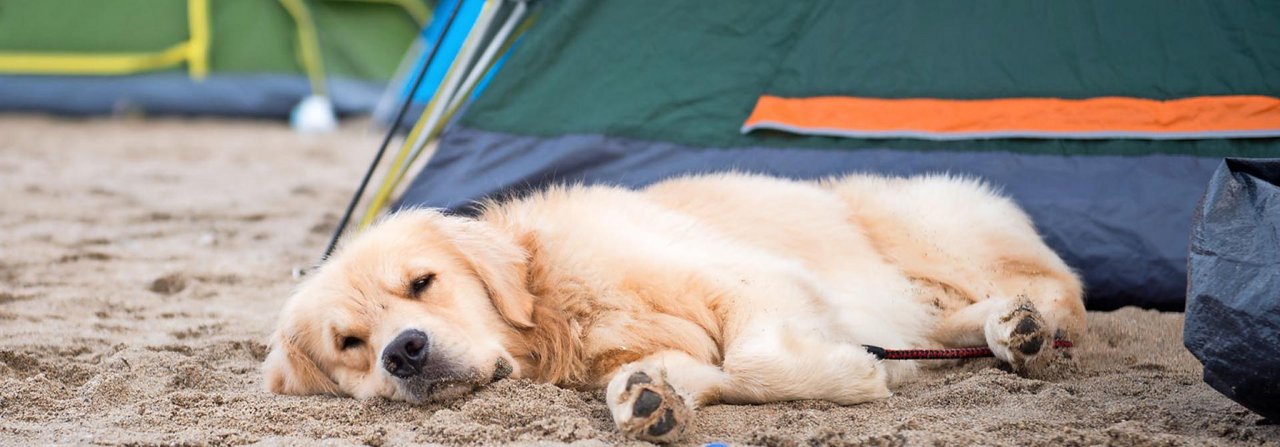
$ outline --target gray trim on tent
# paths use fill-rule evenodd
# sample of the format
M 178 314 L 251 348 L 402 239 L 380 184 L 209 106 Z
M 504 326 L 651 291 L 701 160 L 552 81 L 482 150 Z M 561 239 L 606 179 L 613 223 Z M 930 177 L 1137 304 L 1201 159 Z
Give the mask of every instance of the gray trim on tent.
M 407 190 L 397 207 L 428 206 L 467 212 L 473 200 L 554 183 L 575 182 L 642 186 L 679 174 L 734 170 L 808 179 L 852 172 L 871 172 L 895 175 L 943 172 L 980 177 L 1001 188 L 1027 210 L 1052 248 L 1081 273 L 1088 289 L 1087 305 L 1097 310 L 1132 305 L 1170 310 L 1183 309 L 1186 280 L 1188 235 L 1192 211 L 1220 160 L 1216 158 L 1166 155 L 1131 156 L 1070 156 L 983 152 L 797 149 L 763 147 L 736 149 L 699 149 L 668 143 L 594 135 L 535 137 L 484 131 L 457 125 L 445 133 L 436 153 Z
M 33 111 L 75 115 L 107 114 L 125 110 L 138 110 L 150 114 L 213 115 L 287 117 L 291 109 L 302 99 L 311 94 L 310 84 L 304 76 L 287 74 L 213 74 L 200 81 L 192 80 L 184 70 L 121 76 L 44 76 L 10 75 L 0 76 L 0 111 Z M 383 90 L 382 84 L 357 80 L 332 77 L 328 79 L 329 90 L 336 112 L 342 115 L 371 112 Z

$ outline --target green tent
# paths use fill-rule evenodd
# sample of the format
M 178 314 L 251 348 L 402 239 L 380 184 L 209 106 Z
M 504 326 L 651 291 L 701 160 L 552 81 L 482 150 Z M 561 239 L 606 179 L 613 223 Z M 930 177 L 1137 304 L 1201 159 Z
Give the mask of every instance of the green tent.
M 430 19 L 430 7 L 424 0 L 115 0 L 108 2 L 85 0 L 0 0 L 0 110 L 37 110 L 70 113 L 101 113 L 128 107 L 161 113 L 202 113 L 283 116 L 301 99 L 312 94 L 331 98 L 340 113 L 369 111 L 424 23 Z

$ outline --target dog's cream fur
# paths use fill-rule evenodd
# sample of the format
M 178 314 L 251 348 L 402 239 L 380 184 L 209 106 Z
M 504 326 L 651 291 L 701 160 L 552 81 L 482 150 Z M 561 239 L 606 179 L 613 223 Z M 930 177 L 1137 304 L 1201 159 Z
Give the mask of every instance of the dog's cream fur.
M 916 365 L 909 361 L 879 362 L 860 346 L 866 344 L 895 348 L 986 345 L 1018 371 L 1040 365 L 1054 336 L 1076 340 L 1085 328 L 1082 286 L 1074 274 L 1038 237 L 1029 220 L 1015 205 L 978 181 L 944 176 L 889 178 L 860 175 L 809 183 L 739 173 L 678 178 L 637 191 L 607 186 L 554 188 L 516 200 L 488 204 L 477 218 L 454 217 L 427 210 L 400 212 L 347 244 L 299 288 L 285 306 L 264 370 L 268 389 L 287 394 L 323 393 L 420 401 L 457 395 L 507 374 L 569 387 L 603 389 L 618 427 L 641 440 L 668 441 L 679 437 L 695 407 L 715 403 L 753 403 L 816 398 L 849 405 L 889 397 L 892 384 L 910 376 Z M 383 369 L 380 352 L 391 339 L 406 329 L 419 329 L 430 336 L 430 361 L 441 373 L 429 379 L 397 379 Z M 430 287 L 415 297 L 408 283 L 434 273 Z

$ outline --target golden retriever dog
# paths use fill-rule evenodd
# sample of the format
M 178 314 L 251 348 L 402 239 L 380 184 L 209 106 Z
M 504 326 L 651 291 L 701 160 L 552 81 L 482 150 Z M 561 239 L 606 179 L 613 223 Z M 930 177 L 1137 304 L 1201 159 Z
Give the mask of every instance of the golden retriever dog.
M 476 218 L 458 217 L 427 209 L 399 212 L 346 243 L 299 287 L 284 307 L 263 369 L 266 389 L 283 394 L 325 394 L 422 402 L 459 396 L 506 376 L 579 389 L 603 389 L 616 427 L 636 439 L 659 442 L 678 440 L 698 407 L 718 403 L 746 404 L 817 398 L 844 405 L 888 398 L 894 385 L 913 375 L 914 361 L 879 361 L 863 347 L 914 348 L 985 345 L 1017 372 L 1045 366 L 1054 338 L 1076 339 L 1086 329 L 1081 283 L 1064 262 L 1042 242 L 1024 212 L 979 181 L 940 175 L 900 178 L 854 175 L 809 183 L 755 175 L 721 174 L 679 178 L 636 190 L 605 186 L 555 187 L 517 199 L 486 203 Z

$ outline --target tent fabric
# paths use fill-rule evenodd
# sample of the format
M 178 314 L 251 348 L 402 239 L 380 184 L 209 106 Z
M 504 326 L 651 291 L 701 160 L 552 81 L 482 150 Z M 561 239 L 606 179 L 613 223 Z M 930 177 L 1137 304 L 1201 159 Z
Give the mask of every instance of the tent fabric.
M 208 68 L 209 18 L 208 0 L 187 0 L 186 5 L 187 22 L 186 39 L 158 51 L 128 52 L 79 53 L 63 49 L 48 51 L 34 51 L 0 52 L 0 72 L 17 73 L 117 75 L 166 68 L 186 63 L 192 77 L 198 79 L 206 76 Z
M 1265 157 L 1280 148 L 1276 139 L 1128 140 L 1003 139 L 944 142 L 912 139 L 866 139 L 795 135 L 764 130 L 744 135 L 739 130 L 762 94 L 797 98 L 808 85 L 797 85 L 794 92 L 784 81 L 795 40 L 803 36 L 805 21 L 823 1 L 765 0 L 738 2 L 733 0 L 614 2 L 603 4 L 582 0 L 551 1 L 484 95 L 479 97 L 459 122 L 473 128 L 530 135 L 603 134 L 640 139 L 657 139 L 698 147 L 808 147 L 847 150 L 870 148 L 934 151 L 996 151 L 1064 155 L 1108 155 L 1183 154 L 1216 157 Z M 1088 84 L 1076 80 L 1072 89 L 1085 93 L 1073 95 L 1047 88 L 1038 96 L 1073 97 L 1120 96 L 1165 99 L 1202 95 L 1253 94 L 1280 97 L 1280 66 L 1280 55 L 1242 46 L 1198 59 L 1222 71 L 1197 68 L 1202 75 L 1184 82 L 1208 86 L 1195 91 L 1179 83 L 1163 86 L 1149 84 L 1165 77 L 1160 70 L 1128 74 L 1132 68 L 1125 58 L 1107 59 L 1116 76 L 1128 80 L 1134 87 L 1123 91 L 1087 90 Z M 1017 80 L 997 77 L 988 82 L 947 82 L 958 74 L 944 67 L 918 66 L 920 58 L 901 54 L 848 76 L 856 82 L 874 85 L 879 94 L 839 91 L 830 93 L 888 98 L 921 97 L 949 99 L 1015 97 L 988 84 L 1010 85 Z M 929 9 L 908 2 L 871 2 L 865 11 L 846 18 L 861 25 L 875 25 L 881 7 L 923 13 Z M 929 15 L 911 28 L 924 35 L 938 27 L 969 28 L 989 25 L 978 16 L 969 23 L 949 23 L 938 15 Z M 1071 2 L 1151 5 L 1151 9 L 1125 8 L 1130 15 L 1159 10 L 1155 2 L 1128 0 L 1121 2 Z M 867 56 L 853 52 L 827 57 L 830 63 Z M 961 50 L 954 47 L 925 54 L 931 58 L 948 56 Z M 1068 82 L 1074 70 L 1068 66 L 1051 85 Z M 1219 25 L 1225 29 L 1236 27 L 1234 9 Z M 1239 39 L 1248 43 L 1272 34 L 1243 34 Z M 1262 5 L 1256 15 L 1265 19 L 1269 7 Z M 1243 61 L 1225 65 L 1213 58 Z M 1147 65 L 1154 57 L 1144 56 L 1136 60 Z M 907 95 L 903 88 L 923 85 Z M 1238 88 L 1214 87 L 1239 82 Z M 1105 52 L 1105 44 L 1089 51 Z M 1183 31 L 1175 29 L 1162 32 L 1174 35 Z
M 316 78 L 304 60 L 323 63 L 321 73 L 335 96 L 343 96 L 347 112 L 367 112 L 377 100 L 379 91 L 355 101 L 354 96 L 369 94 L 390 79 L 400 59 L 420 29 L 405 0 L 381 2 L 335 0 L 305 1 L 306 15 L 314 25 L 318 57 L 304 58 L 298 20 L 280 1 L 244 0 L 219 0 L 205 3 L 167 0 L 114 0 L 108 3 L 77 0 L 0 0 L 0 110 L 105 111 L 103 107 L 87 107 L 66 101 L 80 101 L 96 104 L 124 102 L 146 111 L 190 113 L 240 114 L 241 107 L 212 107 L 197 100 L 236 104 L 297 102 L 315 89 L 301 90 L 284 86 L 283 78 L 305 83 Z M 152 86 L 145 81 L 189 74 L 186 59 L 171 60 L 172 65 L 136 67 L 125 72 L 114 71 L 34 72 L 20 61 L 35 58 L 90 62 L 130 60 L 180 49 L 199 28 L 188 14 L 188 4 L 207 4 L 207 74 L 214 86 L 204 86 L 198 78 L 186 83 L 165 82 Z M 43 101 L 33 101 L 27 89 L 37 76 L 46 76 L 52 86 L 65 81 L 89 96 L 73 98 L 55 93 Z M 266 83 L 225 90 L 229 82 L 260 80 Z M 275 107 L 253 115 L 286 116 L 289 110 Z M 188 102 L 173 101 L 182 91 L 192 96 Z M 221 99 L 205 94 L 212 91 L 229 96 Z
M 979 3 L 889 3 L 872 0 L 823 0 L 806 2 L 811 7 L 754 111 L 744 130 L 767 128 L 792 132 L 854 137 L 973 138 L 1210 138 L 1276 136 L 1280 133 L 1280 41 L 1280 3 L 1146 0 L 1061 2 L 994 1 Z
M 1184 344 L 1204 364 L 1204 380 L 1215 389 L 1248 408 L 1275 421 L 1280 421 L 1280 274 L 1280 186 L 1280 158 L 1265 160 L 1228 159 L 1217 169 L 1195 214 L 1191 241 Z
M 299 100 L 311 93 L 309 81 L 303 76 L 279 74 L 216 74 L 199 81 L 191 79 L 184 70 L 111 77 L 51 76 L 0 76 L 0 110 L 56 113 L 67 115 L 95 115 L 138 112 L 173 115 L 218 115 L 256 117 L 286 117 Z M 330 77 L 328 81 L 330 98 L 336 114 L 343 115 L 366 113 L 374 107 L 383 87 L 378 84 L 355 79 Z
M 421 31 L 422 47 L 429 47 L 439 40 L 443 39 L 435 59 L 427 71 L 421 88 L 414 93 L 413 101 L 417 103 L 427 103 L 435 91 L 443 82 L 452 62 L 460 52 L 471 29 L 481 14 L 485 0 L 442 0 L 437 3 L 434 15 L 444 17 L 461 2 L 460 10 L 447 35 L 441 35 L 444 30 L 443 21 L 434 21 Z M 412 85 L 411 76 L 403 79 L 402 96 L 407 96 Z M 415 69 L 421 66 L 425 61 L 426 54 L 422 54 L 414 65 Z
M 82 54 L 109 54 L 159 51 L 188 38 L 187 2 L 168 0 L 113 0 L 109 3 L 74 0 L 0 0 L 0 53 L 13 54 L 75 53 Z M 400 7 L 382 3 L 324 0 L 307 2 L 316 25 L 328 75 L 363 79 L 388 79 L 419 29 L 418 24 Z M 295 21 L 278 0 L 216 0 L 209 5 L 211 40 L 209 59 L 211 73 L 278 73 L 303 74 Z
M 834 14 L 851 29 L 875 25 L 897 14 L 921 37 L 917 44 L 945 42 L 936 54 L 964 53 L 963 38 L 935 39 L 930 33 L 958 32 L 1011 18 L 1007 15 L 956 14 L 957 20 L 916 3 L 855 1 L 857 11 L 834 12 L 844 3 L 818 0 L 596 2 L 588 0 L 551 1 L 488 87 L 444 134 L 435 153 L 398 205 L 467 208 L 470 200 L 566 181 L 640 186 L 680 173 L 740 169 L 798 178 L 813 178 L 855 171 L 900 174 L 939 172 L 983 176 L 1027 208 L 1051 245 L 1085 278 L 1089 306 L 1098 310 L 1133 305 L 1171 310 L 1184 308 L 1188 233 L 1193 207 L 1221 157 L 1259 157 L 1280 155 L 1280 138 L 1224 138 L 1161 140 L 1115 139 L 1080 140 L 1011 138 L 945 141 L 904 138 L 843 138 L 762 130 L 744 134 L 739 131 L 761 96 L 799 97 L 783 86 L 806 79 L 797 61 L 821 61 L 801 55 L 800 39 L 815 38 L 812 21 Z M 1084 98 L 1118 95 L 1159 100 L 1204 95 L 1275 95 L 1276 62 L 1253 41 L 1272 34 L 1245 32 L 1238 21 L 1267 20 L 1271 8 L 1262 4 L 1258 13 L 1232 9 L 1216 15 L 1215 27 L 1241 45 L 1210 48 L 1222 62 L 1198 64 L 1194 76 L 1159 75 L 1186 62 L 1180 59 L 1161 62 L 1165 55 L 1105 55 L 1107 43 L 1126 34 L 1061 41 L 1055 52 L 1036 48 L 1035 63 L 1069 67 L 1046 80 L 1017 69 L 981 85 L 947 80 L 969 74 L 920 64 L 932 54 L 911 47 L 898 54 L 851 52 L 821 56 L 835 66 L 863 57 L 877 62 L 846 77 L 850 85 L 882 85 L 880 92 L 838 91 L 830 93 L 884 98 L 919 97 L 950 99 L 1015 97 L 1000 89 L 1017 85 L 1069 86 L 1078 94 L 1045 88 L 1041 97 Z M 1166 10 L 1147 0 L 1076 2 L 1111 15 L 1095 20 L 1114 22 L 1156 20 L 1137 16 Z M 1095 80 L 1073 78 L 1073 64 L 1102 60 L 1093 71 L 1112 74 L 1125 89 L 1100 88 Z M 1149 26 L 1184 42 L 1173 22 Z M 1216 10 L 1226 4 L 1185 2 Z M 1041 61 L 1056 57 L 1070 62 Z
M 809 14 L 793 34 L 792 42 L 765 92 L 780 97 L 831 96 L 894 98 L 978 99 L 1036 97 L 1079 99 L 1114 96 L 1167 100 L 1190 97 L 1244 94 L 1280 96 L 1280 19 L 1280 4 L 1265 0 L 1216 1 L 1098 0 L 1063 2 L 1004 0 L 980 2 L 883 2 L 872 0 L 809 0 Z
M 374 120 L 389 126 L 394 119 L 393 104 L 398 104 L 412 94 L 410 108 L 400 124 L 411 129 L 418 118 L 427 109 L 427 105 L 441 88 L 450 70 L 463 70 L 455 64 L 483 9 L 487 0 L 442 0 L 437 3 L 434 16 L 447 18 L 455 6 L 461 1 L 461 6 L 453 24 L 446 35 L 442 36 L 445 19 L 433 21 L 422 30 L 419 44 L 410 56 L 412 70 L 405 70 L 394 79 L 388 93 L 395 92 L 394 100 L 385 94 L 374 114 Z M 499 71 L 511 49 L 519 45 L 519 36 L 524 32 L 518 28 L 507 52 L 502 52 L 482 78 L 475 85 L 465 100 L 473 99 L 486 88 L 493 75 Z M 428 50 L 439 41 L 437 53 L 425 73 L 422 84 L 413 92 L 414 77 L 409 74 L 418 70 L 427 62 Z M 511 10 L 504 10 L 501 15 L 504 20 Z M 496 34 L 497 26 L 493 26 L 492 34 Z M 534 21 L 531 16 L 528 21 Z

